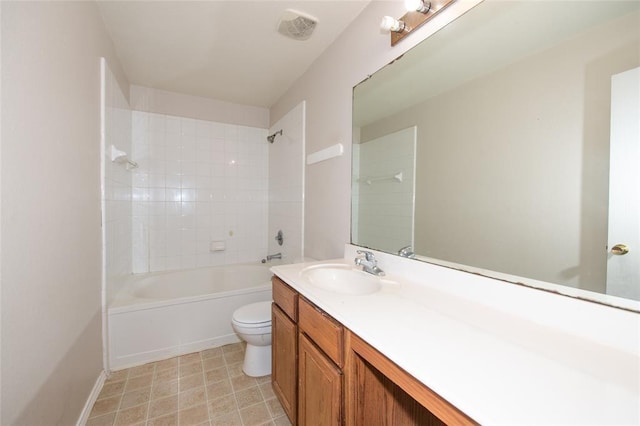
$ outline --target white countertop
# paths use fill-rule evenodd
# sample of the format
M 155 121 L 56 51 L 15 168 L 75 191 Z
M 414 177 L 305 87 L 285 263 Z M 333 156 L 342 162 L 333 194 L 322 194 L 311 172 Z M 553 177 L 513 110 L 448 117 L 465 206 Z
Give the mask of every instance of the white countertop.
M 411 277 L 393 271 L 396 260 L 390 261 L 385 279 L 394 283 L 384 284 L 381 291 L 365 296 L 354 296 L 335 293 L 315 287 L 300 276 L 303 268 L 320 263 L 342 263 L 352 265 L 352 260 L 337 259 L 329 261 L 276 266 L 270 269 L 284 281 L 409 373 L 480 424 L 600 424 L 605 425 L 640 424 L 640 315 L 619 310 L 611 311 L 615 321 L 623 321 L 619 346 L 610 343 L 611 336 L 589 338 L 589 330 L 575 332 L 568 328 L 550 326 L 549 313 L 540 305 L 540 316 L 548 318 L 539 321 L 510 310 L 497 309 L 483 300 L 460 296 L 467 281 L 492 280 L 448 270 L 443 273 L 452 277 L 443 283 L 442 272 L 428 274 L 436 266 L 428 265 L 424 272 Z M 588 317 L 600 315 L 610 308 L 566 298 L 570 308 L 562 307 L 567 315 L 578 316 L 585 308 Z M 522 293 L 530 306 L 544 292 L 501 283 L 507 293 Z M 500 296 L 493 284 L 481 282 L 470 285 L 488 285 L 493 297 L 514 297 L 508 303 L 512 308 L 520 296 Z M 578 302 L 589 305 L 572 308 L 569 304 Z

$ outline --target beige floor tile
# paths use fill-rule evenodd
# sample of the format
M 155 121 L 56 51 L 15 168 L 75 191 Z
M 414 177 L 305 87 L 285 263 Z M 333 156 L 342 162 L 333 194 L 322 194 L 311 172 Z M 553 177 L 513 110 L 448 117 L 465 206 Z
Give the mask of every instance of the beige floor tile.
M 128 377 L 130 378 L 144 375 L 151 374 L 154 372 L 155 367 L 154 363 L 148 363 L 150 364 L 146 364 L 139 366 L 130 368 Z
M 154 363 L 155 365 L 156 372 L 160 370 L 164 370 L 169 368 L 178 367 L 178 357 L 173 357 L 175 358 L 171 358 L 164 360 L 158 361 Z
M 204 372 L 203 371 L 202 362 L 201 361 L 185 364 L 180 363 L 179 372 L 180 378 L 195 374 Z
M 272 383 L 270 382 L 268 383 L 263 383 L 259 385 L 259 387 L 264 399 L 266 400 L 274 398 L 276 396 L 273 390 Z
M 127 392 L 138 389 L 149 387 L 151 386 L 153 379 L 153 374 L 147 374 L 145 375 L 139 376 L 131 378 L 131 377 L 127 380 L 125 388 L 125 392 Z
M 248 426 L 254 426 L 263 424 L 271 420 L 271 416 L 265 403 L 260 403 L 239 410 L 243 425 Z
M 253 425 L 290 425 L 272 389 L 270 376 L 255 378 L 246 376 L 241 370 L 245 349 L 243 342 L 203 351 L 114 372 L 105 383 L 98 399 L 92 409 L 88 426 L 167 426 L 188 425 L 192 426 Z
M 239 363 L 232 364 L 227 366 L 229 377 L 235 377 L 244 375 L 244 372 L 242 368 L 243 366 L 243 362 L 239 362 Z
M 114 422 L 117 412 L 115 411 L 110 413 L 90 418 L 87 422 L 85 426 L 112 426 Z
M 258 383 L 259 384 L 267 383 L 271 383 L 272 379 L 271 375 L 267 375 L 265 376 L 257 377 L 256 380 Z
M 188 364 L 201 361 L 201 356 L 199 352 L 195 352 L 197 353 L 192 353 L 184 355 L 178 357 L 180 365 L 184 364 Z
M 165 416 L 171 413 L 177 413 L 178 409 L 178 395 L 173 395 L 175 396 L 171 396 L 159 399 L 152 400 L 149 405 L 149 413 L 148 417 L 151 418 Z
M 242 376 L 233 377 L 230 379 L 234 391 L 237 392 L 243 389 L 249 388 L 257 385 L 255 378 L 244 375 Z
M 123 395 L 117 395 L 115 396 L 109 397 L 97 400 L 94 404 L 89 417 L 94 417 L 103 415 L 112 412 L 116 412 L 118 409 Z
M 279 417 L 273 420 L 274 425 L 277 426 L 291 426 L 291 423 L 286 415 L 285 416 Z
M 249 406 L 263 401 L 262 395 L 258 387 L 256 386 L 236 392 L 235 395 L 237 403 L 239 409 L 245 408 Z
M 154 381 L 158 382 L 163 381 L 169 381 L 174 380 L 179 378 L 179 372 L 177 364 L 176 366 L 166 368 L 160 370 L 156 369 Z
M 147 426 L 178 426 L 178 413 L 176 412 L 174 413 L 163 416 L 154 418 L 148 420 Z
M 179 410 L 179 424 L 182 425 L 190 425 L 188 426 L 198 425 L 209 420 L 209 415 L 206 403 L 183 410 Z
M 146 387 L 148 388 L 139 389 L 132 391 L 123 393 L 122 400 L 120 406 L 120 410 L 124 409 L 145 403 L 149 401 L 151 392 L 151 387 Z
M 206 404 L 206 394 L 204 386 L 192 389 L 179 393 L 179 408 L 180 410 L 194 406 L 204 404 Z
M 203 387 L 205 383 L 203 374 L 198 373 L 193 375 L 184 377 L 180 379 L 179 384 L 180 392 L 198 387 Z
M 222 348 L 220 347 L 215 347 L 217 348 L 213 348 L 205 350 L 201 352 L 201 357 L 204 359 L 221 357 L 223 353 Z
M 207 371 L 218 368 L 225 367 L 226 365 L 224 357 L 221 355 L 217 357 L 207 358 L 203 359 L 203 367 L 204 371 Z
M 129 369 L 123 369 L 125 370 L 120 370 L 111 372 L 108 377 L 105 383 L 111 383 L 120 381 L 124 381 L 128 378 Z
M 123 410 L 119 410 L 115 422 L 115 426 L 131 426 L 141 422 L 145 421 L 147 414 L 148 404 L 143 404 L 138 406 L 133 407 Z
M 265 401 L 265 402 L 269 410 L 272 417 L 273 418 L 282 417 L 280 416 L 286 415 L 286 414 L 282 406 L 277 398 L 274 398 L 270 399 Z
M 211 424 L 213 426 L 242 426 L 242 421 L 240 417 L 239 412 L 235 412 L 231 413 L 213 418 L 212 417 Z
M 206 384 L 210 384 L 224 380 L 228 378 L 228 373 L 227 368 L 223 367 L 204 372 L 204 377 Z
M 227 379 L 222 381 L 211 384 L 206 387 L 208 398 L 210 400 L 216 399 L 233 393 L 233 389 L 230 381 Z
M 222 350 L 224 354 L 240 351 L 244 352 L 245 348 L 245 346 L 244 342 L 237 342 L 237 343 L 226 345 L 221 347 Z
M 163 398 L 168 396 L 177 395 L 179 391 L 179 380 L 172 380 L 174 381 L 162 382 L 158 382 L 153 384 L 151 395 L 151 399 Z
M 238 409 L 235 397 L 231 394 L 214 400 L 210 400 L 208 404 L 210 413 L 212 419 L 221 416 L 233 413 L 238 411 Z
M 113 396 L 118 395 L 123 393 L 125 387 L 126 381 L 117 381 L 119 382 L 105 383 L 97 399 L 101 399 L 109 396 Z
M 244 352 L 242 351 L 235 351 L 233 352 L 229 352 L 224 354 L 224 357 L 227 364 L 232 364 L 240 362 L 242 362 L 244 358 Z

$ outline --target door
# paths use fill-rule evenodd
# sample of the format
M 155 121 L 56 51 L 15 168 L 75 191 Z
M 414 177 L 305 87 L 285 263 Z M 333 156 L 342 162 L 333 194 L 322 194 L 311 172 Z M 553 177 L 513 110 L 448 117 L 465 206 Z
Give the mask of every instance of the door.
M 607 294 L 636 300 L 640 300 L 640 67 L 612 76 L 611 101 L 610 175 L 607 280 Z

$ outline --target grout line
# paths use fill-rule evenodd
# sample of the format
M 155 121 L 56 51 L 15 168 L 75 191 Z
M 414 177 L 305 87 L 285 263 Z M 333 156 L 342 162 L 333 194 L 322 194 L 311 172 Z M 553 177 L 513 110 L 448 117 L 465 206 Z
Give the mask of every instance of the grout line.
M 155 384 L 156 376 L 156 372 L 157 364 L 154 363 L 152 371 L 152 376 L 151 385 L 149 391 L 149 397 L 147 403 L 147 410 L 145 418 L 145 424 L 148 423 L 150 415 L 150 405 L 151 405 L 153 389 Z
M 209 422 L 210 425 L 212 420 L 211 413 L 209 407 L 209 397 L 207 388 L 206 375 L 204 364 L 203 351 L 201 351 L 200 354 L 200 358 L 202 365 L 202 375 L 204 388 L 205 398 L 205 403 L 207 411 L 207 418 Z
M 236 394 L 236 391 L 233 385 L 230 374 L 230 367 L 225 356 L 224 349 L 222 354 L 225 366 L 226 373 L 230 383 L 231 384 L 232 394 L 235 401 L 236 408 L 236 412 L 241 423 L 244 426 L 244 422 L 241 415 L 240 411 L 239 404 Z

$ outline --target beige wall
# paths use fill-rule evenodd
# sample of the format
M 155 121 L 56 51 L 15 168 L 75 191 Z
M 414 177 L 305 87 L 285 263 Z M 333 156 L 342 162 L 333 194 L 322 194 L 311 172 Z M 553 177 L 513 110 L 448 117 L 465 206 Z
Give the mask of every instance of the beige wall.
M 2 273 L 2 414 L 0 423 L 4 425 L 75 424 L 102 367 L 101 311 L 100 162 L 100 56 L 105 56 L 124 88 L 126 83 L 94 2 L 2 2 L 2 150 L 1 177 L 2 211 L 1 215 Z
M 306 155 L 340 142 L 345 145 L 345 154 L 340 157 L 307 166 L 305 172 L 305 256 L 321 259 L 342 257 L 345 243 L 350 241 L 351 170 L 352 106 L 352 90 L 355 85 L 439 28 L 454 16 L 478 3 L 478 0 L 462 0 L 455 3 L 427 24 L 394 47 L 389 46 L 389 36 L 380 34 L 379 23 L 383 15 L 400 16 L 404 15 L 403 2 L 372 2 L 349 27 L 271 109 L 271 122 L 274 123 L 302 100 L 307 101 L 306 140 Z
M 130 96 L 130 105 L 133 110 L 190 118 L 252 127 L 269 128 L 269 112 L 267 108 L 243 105 L 216 100 L 208 98 L 193 96 L 135 85 L 131 85 Z

